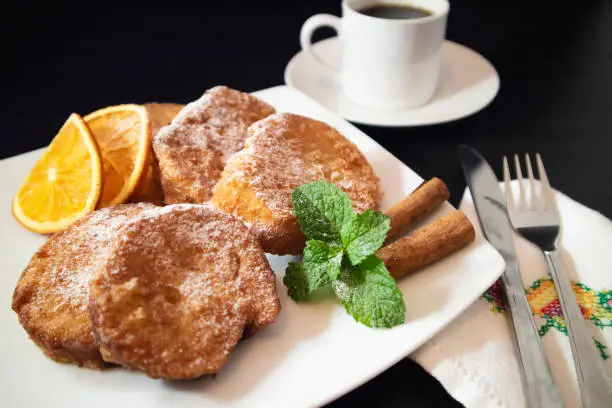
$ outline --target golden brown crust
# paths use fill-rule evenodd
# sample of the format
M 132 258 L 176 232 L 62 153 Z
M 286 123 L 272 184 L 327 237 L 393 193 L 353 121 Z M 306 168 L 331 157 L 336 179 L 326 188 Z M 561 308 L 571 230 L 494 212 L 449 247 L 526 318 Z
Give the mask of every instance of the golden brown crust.
M 155 154 L 157 158 L 160 172 L 163 176 L 161 180 L 164 192 L 164 202 L 169 203 L 203 203 L 207 201 L 224 167 L 224 162 L 220 153 L 214 148 L 212 135 L 217 133 L 215 129 L 205 124 L 190 124 L 178 127 L 170 126 L 163 128 L 159 133 L 154 144 Z
M 151 149 L 146 166 L 145 173 L 134 191 L 129 198 L 129 202 L 151 202 L 157 204 L 162 204 L 164 202 L 157 161 Z M 151 125 L 151 135 L 153 139 L 161 128 L 169 124 L 176 115 L 186 105 L 171 103 L 149 103 L 144 105 L 148 113 Z
M 274 254 L 300 254 L 304 246 L 305 239 L 299 228 L 291 203 L 291 192 L 296 186 L 322 179 L 337 185 L 349 196 L 356 211 L 360 212 L 369 208 L 377 209 L 382 195 L 378 178 L 364 156 L 355 145 L 327 124 L 299 115 L 285 113 L 273 115 L 252 125 L 244 149 L 233 156 L 228 163 L 213 193 L 212 203 L 221 209 L 240 218 L 248 224 L 259 238 L 265 251 Z
M 154 208 L 149 204 L 133 204 L 110 207 L 99 210 L 77 221 L 67 229 L 52 236 L 33 256 L 19 279 L 13 295 L 12 308 L 17 314 L 21 324 L 34 342 L 52 359 L 61 362 L 71 362 L 81 366 L 99 368 L 105 366 L 92 333 L 87 310 L 88 298 L 88 289 L 87 284 L 95 265 L 103 260 L 114 235 L 123 222 L 147 208 Z
M 90 284 L 90 310 L 94 331 L 107 357 L 129 368 L 142 371 L 153 378 L 181 379 L 194 378 L 219 371 L 240 339 L 246 334 L 256 333 L 274 321 L 280 310 L 280 303 L 276 291 L 276 279 L 257 240 L 239 220 L 208 205 L 177 204 L 144 212 L 121 229 L 110 255 L 99 267 Z
M 148 103 L 144 105 L 148 112 L 151 123 L 151 132 L 154 137 L 160 129 L 165 126 L 168 125 L 185 106 L 184 104 L 168 103 Z
M 162 129 L 153 141 L 153 149 L 159 164 L 161 183 L 164 193 L 164 199 L 167 204 L 186 202 L 191 203 L 203 203 L 209 200 L 212 194 L 212 189 L 219 178 L 220 172 L 233 154 L 243 148 L 248 126 L 274 112 L 274 108 L 250 94 L 244 93 L 222 86 L 217 86 L 207 91 L 200 99 L 189 104 L 177 114 L 170 125 Z M 189 155 L 184 160 L 183 154 Z

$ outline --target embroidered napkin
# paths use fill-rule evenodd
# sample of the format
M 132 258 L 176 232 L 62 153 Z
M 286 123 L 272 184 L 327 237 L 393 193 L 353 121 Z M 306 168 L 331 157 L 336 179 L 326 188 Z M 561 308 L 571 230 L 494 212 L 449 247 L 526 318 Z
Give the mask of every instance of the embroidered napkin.
M 414 353 L 412 357 L 442 383 L 450 394 L 468 408 L 503 407 L 519 408 L 525 406 L 518 363 L 513 344 L 513 337 L 501 298 L 501 288 L 496 284 L 449 326 Z M 612 375 L 612 258 L 612 222 L 600 214 L 582 205 L 559 192 L 554 192 L 562 221 L 560 246 L 566 267 L 591 334 L 610 375 Z M 515 245 L 525 288 L 554 377 L 568 408 L 580 406 L 580 398 L 565 323 L 561 315 L 561 308 L 543 256 L 539 249 L 515 234 Z M 466 190 L 460 208 L 473 222 L 478 235 L 481 231 L 470 193 Z M 515 181 L 513 187 L 518 190 Z

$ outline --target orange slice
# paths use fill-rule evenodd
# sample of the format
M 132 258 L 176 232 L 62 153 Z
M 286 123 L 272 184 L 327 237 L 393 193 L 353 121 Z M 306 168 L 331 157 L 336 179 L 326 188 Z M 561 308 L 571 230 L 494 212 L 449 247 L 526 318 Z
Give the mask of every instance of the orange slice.
M 163 195 L 158 173 L 158 168 L 155 157 L 150 151 L 148 163 L 145 167 L 145 174 L 128 200 L 132 202 L 139 202 L 144 201 L 159 204 L 163 204 Z M 171 103 L 150 103 L 143 105 L 147 110 L 151 124 L 151 134 L 153 139 L 161 128 L 169 124 L 176 115 L 186 105 Z
M 101 194 L 101 160 L 95 141 L 83 120 L 78 114 L 72 114 L 65 123 L 31 171 L 15 196 L 12 205 L 13 216 L 26 228 L 39 233 L 53 233 L 66 228 L 76 220 L 94 210 Z
M 91 113 L 84 118 L 99 148 L 102 158 L 104 182 L 101 199 L 97 207 L 101 208 L 125 202 L 136 187 L 146 172 L 145 166 L 148 162 L 151 148 L 151 127 L 147 111 L 143 106 L 129 104 L 109 107 Z

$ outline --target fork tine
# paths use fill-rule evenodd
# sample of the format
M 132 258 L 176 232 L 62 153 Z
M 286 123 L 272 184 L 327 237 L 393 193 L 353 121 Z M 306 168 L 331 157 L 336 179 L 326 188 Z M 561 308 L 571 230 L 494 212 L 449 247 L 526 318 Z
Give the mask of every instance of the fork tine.
M 550 204 L 554 205 L 554 200 L 551 186 L 548 179 L 547 174 L 544 167 L 543 162 L 539 153 L 536 153 L 536 158 L 539 176 L 543 195 L 545 199 L 544 202 L 544 208 L 545 210 L 548 206 Z
M 530 182 L 531 190 L 531 194 L 529 206 L 530 209 L 535 209 L 538 203 L 539 194 L 537 194 L 533 171 L 529 154 L 525 153 L 525 158 L 528 176 Z
M 503 173 L 505 189 L 505 194 L 506 198 L 507 208 L 510 213 L 514 211 L 514 199 L 512 193 L 510 182 L 510 174 L 508 162 L 506 155 L 503 158 Z
M 524 182 L 520 164 L 519 159 L 517 154 L 515 154 L 514 157 L 515 166 L 515 170 L 519 186 L 519 190 L 520 194 L 518 207 L 519 211 L 521 211 L 526 208 L 526 201 L 523 183 Z

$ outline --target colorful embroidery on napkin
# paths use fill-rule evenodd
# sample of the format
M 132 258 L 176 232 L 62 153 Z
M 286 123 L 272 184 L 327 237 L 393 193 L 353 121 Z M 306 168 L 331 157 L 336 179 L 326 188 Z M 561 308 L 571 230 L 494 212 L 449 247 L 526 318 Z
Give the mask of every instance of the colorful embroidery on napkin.
M 543 278 L 536 281 L 525 291 L 534 316 L 540 318 L 544 323 L 540 325 L 539 332 L 540 336 L 545 335 L 552 327 L 567 335 L 567 327 L 563 318 L 560 305 L 553 282 L 550 278 Z M 584 317 L 590 320 L 601 329 L 605 327 L 612 327 L 612 290 L 606 290 L 598 292 L 579 282 L 572 282 L 573 289 Z M 497 281 L 483 296 L 491 305 L 491 310 L 495 313 L 505 313 L 505 308 L 501 288 L 501 282 Z M 603 359 L 608 359 L 607 347 L 596 339 L 593 339 Z
M 491 304 L 491 310 L 495 313 L 505 313 L 505 306 L 503 302 L 503 296 L 501 286 L 501 280 L 497 280 L 482 296 Z

